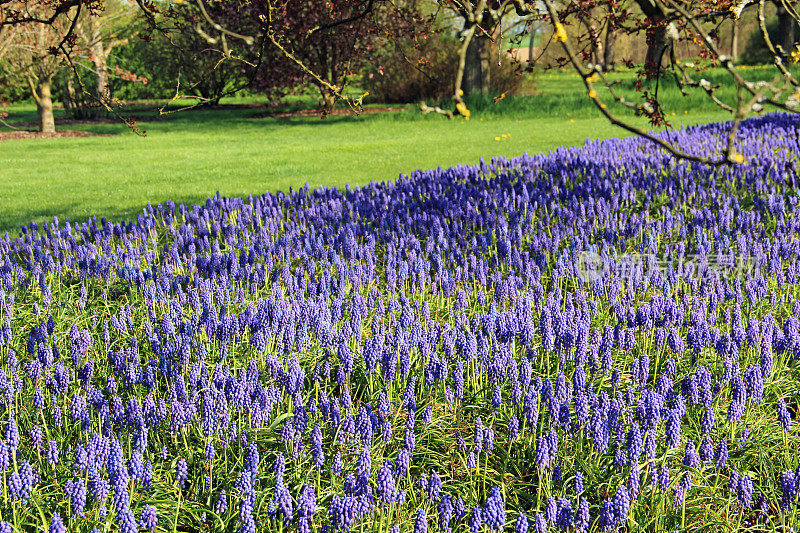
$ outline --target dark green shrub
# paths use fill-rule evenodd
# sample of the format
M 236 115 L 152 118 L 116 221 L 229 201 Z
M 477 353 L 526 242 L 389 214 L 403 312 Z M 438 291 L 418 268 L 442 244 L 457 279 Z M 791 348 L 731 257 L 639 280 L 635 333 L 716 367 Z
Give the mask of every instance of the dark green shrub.
M 362 84 L 374 99 L 388 103 L 409 103 L 424 100 L 436 101 L 452 97 L 454 89 L 459 43 L 456 39 L 448 35 L 436 35 L 412 46 L 411 43 L 395 43 L 376 53 L 372 62 L 364 74 Z M 515 93 L 521 87 L 522 77 L 518 75 L 516 67 L 504 51 L 500 54 L 496 51 L 492 53 L 490 81 L 492 95 Z
M 749 35 L 744 50 L 738 59 L 742 64 L 751 65 L 770 64 L 774 61 L 771 53 L 768 49 L 760 30 L 757 26 Z M 779 23 L 777 17 L 771 17 L 766 23 L 768 33 L 772 41 L 775 42 L 779 39 Z
M 213 104 L 224 96 L 233 94 L 244 87 L 248 81 L 243 63 L 235 60 L 220 61 L 220 54 L 210 48 L 202 37 L 191 31 L 177 31 L 172 33 L 144 32 L 133 35 L 128 44 L 119 48 L 109 61 L 109 68 L 113 71 L 118 68 L 125 72 L 133 73 L 138 77 L 147 79 L 146 83 L 138 82 L 132 83 L 123 76 L 112 79 L 111 87 L 113 96 L 123 100 L 134 100 L 172 98 L 179 89 L 181 94 L 198 96 Z

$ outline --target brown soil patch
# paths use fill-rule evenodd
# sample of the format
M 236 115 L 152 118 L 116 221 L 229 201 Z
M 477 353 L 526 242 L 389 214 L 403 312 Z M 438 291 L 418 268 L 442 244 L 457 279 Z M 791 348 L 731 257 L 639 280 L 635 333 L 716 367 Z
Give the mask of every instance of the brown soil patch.
M 134 108 L 143 111 L 151 111 L 156 112 L 170 102 L 167 100 L 134 100 L 132 101 L 121 101 L 116 107 L 121 110 L 127 108 Z M 193 107 L 199 109 L 244 109 L 263 108 L 265 104 L 259 103 L 227 103 L 223 104 L 201 104 Z M 63 104 L 54 104 L 54 109 L 64 109 Z
M 109 124 L 124 124 L 124 122 L 118 118 L 114 117 L 100 117 L 88 119 L 75 119 L 64 117 L 57 117 L 55 120 L 55 126 L 86 125 Z M 135 115 L 124 113 L 121 116 L 136 123 L 141 122 L 151 122 L 167 120 L 171 120 L 178 117 L 171 115 Z M 12 122 L 13 126 L 31 130 L 39 125 L 37 121 L 25 121 L 23 122 Z
M 113 136 L 110 134 L 100 134 L 86 131 L 66 130 L 59 130 L 53 133 L 44 133 L 37 131 L 19 130 L 13 131 L 0 131 L 0 142 L 12 140 L 37 139 L 77 138 L 78 137 L 103 136 Z
M 50 139 L 68 137 L 109 136 L 113 135 L 71 130 L 58 130 L 54 133 L 44 134 L 32 129 L 38 127 L 38 122 L 32 121 L 14 122 L 14 126 L 23 129 L 10 131 L 0 129 L 0 142 L 10 140 L 42 138 Z M 322 118 L 322 111 L 316 108 L 280 112 L 270 111 L 251 115 L 247 118 L 257 119 L 270 118 Z M 98 124 L 122 124 L 121 120 L 116 117 L 103 116 L 89 119 L 74 119 L 67 117 L 57 117 L 54 123 L 58 126 L 91 125 Z M 121 112 L 122 116 L 136 123 L 174 120 L 181 117 L 182 112 L 174 112 L 162 115 L 156 114 L 141 114 L 143 108 L 139 107 L 136 114 Z M 250 109 L 263 108 L 263 104 L 226 104 L 222 105 L 200 107 L 196 109 Z M 359 114 L 372 114 L 397 111 L 404 111 L 403 107 L 364 107 Z M 356 114 L 352 108 L 334 108 L 327 116 L 355 116 Z
M 295 111 L 285 112 L 270 112 L 253 115 L 249 118 L 284 118 L 307 117 L 322 117 L 322 112 L 318 109 L 300 109 Z M 373 114 L 385 112 L 399 111 L 403 111 L 405 108 L 393 107 L 365 107 L 357 114 Z M 356 113 L 351 108 L 336 108 L 326 115 L 328 116 L 338 116 L 355 115 Z

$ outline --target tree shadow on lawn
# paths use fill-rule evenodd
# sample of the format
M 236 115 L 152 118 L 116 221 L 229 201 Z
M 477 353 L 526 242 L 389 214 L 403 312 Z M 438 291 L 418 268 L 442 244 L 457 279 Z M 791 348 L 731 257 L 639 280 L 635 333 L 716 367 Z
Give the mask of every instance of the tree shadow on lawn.
M 83 203 L 76 201 L 72 202 L 63 202 L 57 205 L 35 208 L 25 208 L 20 211 L 14 212 L 10 209 L 0 211 L 0 235 L 7 232 L 12 239 L 22 234 L 22 227 L 28 227 L 29 231 L 31 223 L 36 223 L 40 230 L 44 222 L 52 224 L 54 217 L 58 217 L 59 227 L 64 227 L 68 220 L 73 228 L 89 221 L 92 217 L 96 217 L 99 226 L 103 217 L 115 223 L 136 223 L 139 216 L 144 214 L 147 204 L 143 204 L 137 209 L 127 206 L 123 206 L 116 208 L 105 208 L 101 211 L 93 212 L 89 211 Z M 208 199 L 215 195 L 188 194 L 149 200 L 154 209 L 160 204 L 164 205 L 169 200 L 175 203 L 176 208 L 182 204 L 190 210 L 195 205 L 203 207 Z M 247 202 L 247 196 L 233 194 L 225 198 L 243 198 Z
M 22 231 L 23 226 L 29 226 L 33 222 L 37 223 L 41 229 L 42 222 L 53 223 L 53 216 L 58 216 L 60 226 L 65 222 L 64 214 L 75 211 L 79 207 L 79 202 L 64 202 L 56 206 L 50 207 L 5 209 L 0 212 L 0 234 L 8 233 L 9 236 L 13 238 L 18 236 Z
M 400 107 L 365 108 L 364 113 L 357 115 L 348 113 L 349 109 L 337 110 L 336 114 L 323 118 L 314 110 L 270 111 L 261 106 L 227 104 L 214 107 L 201 107 L 182 110 L 168 109 L 167 114 L 159 114 L 158 108 L 136 105 L 119 110 L 121 117 L 133 119 L 136 128 L 142 133 L 202 133 L 232 131 L 239 129 L 283 128 L 294 126 L 328 126 L 382 120 L 419 120 L 423 116 L 418 112 Z M 120 118 L 107 114 L 91 119 L 74 119 L 67 117 L 62 109 L 56 109 L 56 130 L 79 130 L 108 135 L 127 133 L 130 129 Z M 13 128 L 31 129 L 37 126 L 35 109 L 24 109 L 13 112 L 7 121 Z
M 14 140 L 56 139 L 65 138 L 81 138 L 97 136 L 110 136 L 111 134 L 94 131 L 76 130 L 68 130 L 60 129 L 50 133 L 43 133 L 36 130 L 30 130 L 19 129 L 10 131 L 0 131 L 0 142 Z

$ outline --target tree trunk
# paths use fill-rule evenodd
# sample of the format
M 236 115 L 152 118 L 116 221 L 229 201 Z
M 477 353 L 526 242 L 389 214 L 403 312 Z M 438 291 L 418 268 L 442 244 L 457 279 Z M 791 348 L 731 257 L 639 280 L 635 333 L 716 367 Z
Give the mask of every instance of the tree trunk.
M 535 27 L 531 26 L 530 31 L 529 43 L 528 48 L 528 62 L 530 65 L 534 60 L 534 49 L 537 32 Z
M 607 30 L 605 37 L 604 57 L 603 60 L 605 71 L 613 71 L 615 67 L 615 46 L 617 38 L 616 30 L 610 27 Z
M 652 79 L 658 77 L 662 71 L 662 65 L 664 60 L 668 58 L 668 49 L 671 44 L 667 26 L 663 24 L 658 24 L 647 31 L 647 51 L 645 61 L 645 69 L 648 79 Z
M 467 49 L 462 88 L 465 95 L 476 94 L 489 94 L 490 84 L 490 71 L 491 41 L 482 31 L 479 35 L 477 31 L 471 40 Z
M 330 113 L 335 108 L 336 98 L 335 94 L 325 86 L 320 86 L 320 93 L 322 100 L 323 113 L 326 115 Z
M 595 65 L 599 65 L 603 62 L 604 58 L 603 44 L 600 38 L 599 33 L 595 24 L 592 22 L 589 28 L 589 32 L 592 43 L 592 50 L 593 60 Z
M 51 93 L 51 77 L 41 77 L 37 82 L 35 89 L 34 95 L 37 105 L 37 112 L 40 124 L 40 131 L 44 133 L 51 133 L 55 132 L 52 98 Z
M 731 43 L 730 52 L 731 59 L 735 62 L 738 58 L 738 49 L 739 27 L 739 19 L 732 19 Z
M 660 75 L 662 63 L 664 59 L 669 57 L 668 49 L 672 44 L 672 40 L 669 27 L 666 22 L 666 17 L 664 11 L 652 0 L 635 0 L 647 18 L 650 26 L 647 30 L 646 35 L 647 50 L 645 60 L 645 72 L 649 80 Z
M 91 46 L 90 44 L 91 58 L 93 63 L 96 80 L 96 94 L 98 98 L 105 99 L 109 98 L 109 85 L 106 61 L 106 54 L 103 43 L 99 25 L 96 16 L 90 14 L 88 18 L 89 22 L 90 38 Z
M 793 17 L 784 7 L 780 2 L 777 3 L 778 29 L 778 38 L 776 44 L 780 46 L 785 54 L 790 54 L 794 46 L 795 41 L 796 29 L 797 23 Z
M 587 29 L 590 43 L 591 53 L 591 58 L 593 65 L 600 66 L 604 59 L 603 44 L 596 24 L 595 9 L 590 9 L 586 19 L 582 20 Z
M 63 96 L 63 103 L 66 114 L 74 118 L 76 110 L 76 95 L 73 78 L 72 76 L 68 76 L 66 82 L 65 93 Z

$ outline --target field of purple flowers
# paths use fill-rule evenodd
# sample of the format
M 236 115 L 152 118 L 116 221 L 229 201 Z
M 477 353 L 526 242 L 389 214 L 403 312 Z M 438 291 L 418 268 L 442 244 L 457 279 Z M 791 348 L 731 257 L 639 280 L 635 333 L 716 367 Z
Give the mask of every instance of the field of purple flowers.
M 738 143 L 746 164 L 716 170 L 673 161 L 638 138 L 597 142 L 553 153 L 427 172 L 354 190 L 302 190 L 247 199 L 211 198 L 202 206 L 149 205 L 135 223 L 32 224 L 17 238 L 0 239 L 0 533 L 23 531 L 300 531 L 404 532 L 687 531 L 789 531 L 800 523 L 797 410 L 800 403 L 800 213 L 797 176 L 800 135 L 797 117 L 773 115 L 742 123 Z M 668 134 L 694 151 L 719 152 L 725 144 L 725 125 L 707 125 Z

